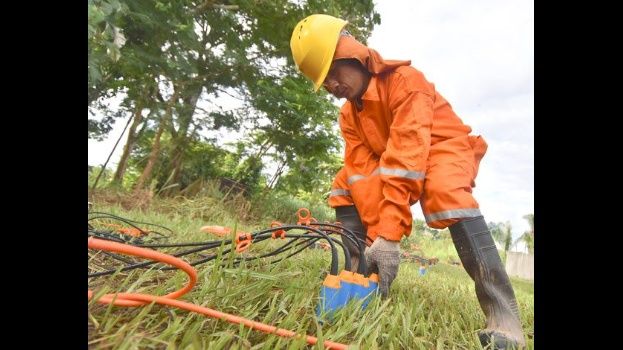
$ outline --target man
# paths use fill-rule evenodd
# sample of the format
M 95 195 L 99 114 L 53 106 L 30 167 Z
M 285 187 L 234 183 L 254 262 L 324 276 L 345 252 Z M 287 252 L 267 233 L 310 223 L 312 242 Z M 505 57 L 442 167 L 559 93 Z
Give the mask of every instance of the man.
M 402 237 L 410 234 L 412 221 L 410 207 L 419 200 L 428 225 L 437 229 L 449 228 L 454 244 L 465 269 L 475 283 L 476 294 L 486 318 L 486 329 L 480 332 L 479 337 L 483 347 L 492 344 L 494 349 L 506 349 L 525 345 L 514 292 L 486 223 L 472 194 L 480 160 L 486 152 L 487 144 L 481 137 L 470 135 L 471 128 L 462 122 L 448 103 L 409 61 L 384 60 L 376 51 L 358 42 L 344 28 L 348 22 L 328 15 L 316 14 L 303 19 L 294 28 L 290 44 L 294 60 L 299 70 L 313 82 L 315 91 L 322 86 L 335 97 L 347 99 L 340 112 L 339 123 L 346 146 L 343 168 L 339 171 L 333 183 L 329 204 L 336 209 L 336 219 L 365 239 L 366 234 L 374 241 L 365 253 L 369 270 L 380 275 L 379 289 L 382 295 L 387 298 L 390 285 L 397 275 L 399 260 L 399 243 Z M 360 258 L 356 249 L 346 242 L 350 249 L 354 267 Z

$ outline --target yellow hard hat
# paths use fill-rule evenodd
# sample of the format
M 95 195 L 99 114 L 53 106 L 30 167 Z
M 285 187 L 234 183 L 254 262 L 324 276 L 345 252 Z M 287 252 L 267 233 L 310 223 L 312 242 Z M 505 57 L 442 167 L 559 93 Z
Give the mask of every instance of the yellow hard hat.
M 348 22 L 344 20 L 328 15 L 322 14 L 314 14 L 300 21 L 295 27 L 292 34 L 290 44 L 291 49 L 294 60 L 297 66 L 304 75 L 313 81 L 314 85 L 314 91 L 318 90 L 322 84 L 329 70 L 341 31 Z

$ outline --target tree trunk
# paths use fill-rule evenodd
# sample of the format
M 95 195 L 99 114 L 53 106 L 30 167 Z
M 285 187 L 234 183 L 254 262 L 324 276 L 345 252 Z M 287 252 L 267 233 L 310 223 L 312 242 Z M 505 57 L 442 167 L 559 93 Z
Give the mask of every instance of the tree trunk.
M 175 103 L 177 99 L 177 93 L 174 93 L 169 102 L 167 108 L 166 114 L 162 119 L 159 126 L 156 134 L 154 138 L 152 149 L 149 156 L 147 164 L 144 169 L 135 186 L 135 190 L 139 190 L 145 187 L 145 183 L 150 179 L 153 168 L 157 160 L 160 149 L 160 139 L 162 134 L 165 129 L 168 122 L 172 117 L 172 108 Z
M 128 159 L 135 142 L 138 137 L 136 130 L 142 121 L 143 120 L 141 112 L 142 112 L 142 102 L 139 100 L 136 105 L 134 115 L 134 119 L 133 123 L 130 128 L 121 158 L 120 158 L 112 183 L 115 184 L 122 184 L 122 182 L 127 166 Z
M 175 134 L 176 136 L 172 143 L 172 154 L 171 163 L 169 164 L 167 173 L 172 175 L 170 185 L 179 182 L 185 151 L 189 140 L 193 138 L 194 130 L 189 134 L 188 131 L 192 122 L 198 100 L 203 90 L 203 86 L 199 86 L 191 91 L 188 97 L 183 99 L 185 104 L 179 116 L 179 128 Z M 161 194 L 165 196 L 171 195 L 175 191 L 180 189 L 173 187 L 166 190 Z M 170 128 L 175 128 L 172 124 Z
M 181 171 L 183 163 L 183 159 L 185 151 L 186 146 L 188 145 L 188 141 L 193 137 L 195 130 L 193 130 L 190 134 L 184 141 L 183 143 L 179 145 L 176 149 L 176 153 L 172 163 L 173 170 L 172 183 L 178 183 L 181 175 Z

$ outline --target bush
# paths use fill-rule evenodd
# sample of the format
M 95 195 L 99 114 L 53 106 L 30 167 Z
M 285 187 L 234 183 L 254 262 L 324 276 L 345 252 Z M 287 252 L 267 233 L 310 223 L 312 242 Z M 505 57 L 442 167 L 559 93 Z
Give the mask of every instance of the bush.
M 264 221 L 269 221 L 276 220 L 283 223 L 295 224 L 298 219 L 296 213 L 300 208 L 306 208 L 310 210 L 312 217 L 322 222 L 325 221 L 335 222 L 335 217 L 334 210 L 326 204 L 322 203 L 311 203 L 295 197 L 282 194 L 270 193 L 258 196 L 252 199 L 252 216 Z

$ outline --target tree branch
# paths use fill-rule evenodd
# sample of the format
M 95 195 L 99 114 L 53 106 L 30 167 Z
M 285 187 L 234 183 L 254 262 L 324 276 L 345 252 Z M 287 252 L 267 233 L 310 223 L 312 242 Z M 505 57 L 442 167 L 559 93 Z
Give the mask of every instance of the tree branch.
M 232 5 L 216 4 L 212 1 L 208 0 L 194 9 L 194 14 L 198 14 L 210 8 L 228 10 L 238 10 L 240 6 L 236 5 Z

